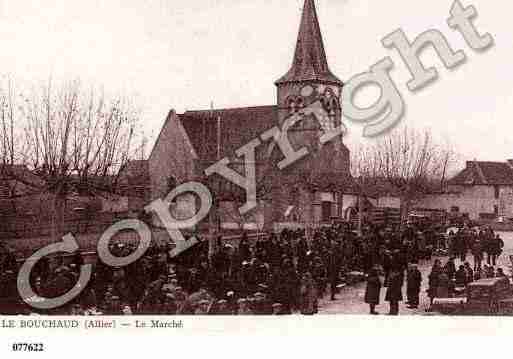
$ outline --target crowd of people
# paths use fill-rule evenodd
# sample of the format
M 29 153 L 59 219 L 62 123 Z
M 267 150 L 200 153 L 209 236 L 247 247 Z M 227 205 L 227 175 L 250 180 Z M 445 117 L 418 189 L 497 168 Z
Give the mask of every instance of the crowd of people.
M 458 288 L 464 288 L 468 284 L 472 282 L 483 278 L 506 277 L 503 268 L 495 268 L 498 257 L 502 254 L 504 243 L 500 236 L 495 234 L 490 227 L 478 230 L 472 229 L 464 229 L 455 233 L 451 231 L 448 237 L 450 257 L 443 266 L 440 260 L 435 260 L 429 276 L 429 288 L 428 293 L 432 303 L 434 297 L 445 298 L 454 296 L 458 293 Z M 473 267 L 467 260 L 467 255 L 471 252 L 473 259 Z M 460 266 L 456 266 L 456 260 L 460 260 Z
M 504 245 L 500 235 L 496 235 L 490 227 L 478 229 L 463 227 L 449 232 L 447 236 L 441 236 L 434 242 L 437 249 L 448 252 L 448 261 L 443 266 L 440 259 L 435 259 L 431 272 L 427 278 L 429 287 L 427 291 L 432 306 L 434 298 L 450 298 L 463 292 L 466 286 L 473 281 L 484 278 L 507 277 L 502 268 L 495 269 L 498 257 L 501 255 Z M 370 314 L 379 314 L 374 310 L 380 301 L 380 291 L 382 287 L 387 287 L 385 299 L 390 303 L 389 315 L 397 315 L 399 311 L 399 303 L 403 301 L 402 288 L 406 279 L 407 304 L 409 308 L 415 309 L 419 307 L 419 299 L 423 277 L 417 266 L 418 262 L 415 255 L 405 258 L 404 253 L 409 253 L 409 249 L 401 248 L 393 250 L 393 246 L 388 246 L 383 260 L 384 280 L 382 284 L 379 273 L 381 268 L 375 266 L 368 275 L 365 301 L 370 305 Z M 403 245 L 419 240 L 425 233 L 418 232 L 416 238 L 411 236 L 406 241 L 402 241 Z M 473 255 L 473 266 L 466 260 L 469 253 Z M 460 265 L 456 267 L 456 260 L 460 260 Z M 486 256 L 486 264 L 482 264 Z
M 370 313 L 375 314 L 380 301 L 380 292 L 383 286 L 387 290 L 385 300 L 390 303 L 390 314 L 397 314 L 402 297 L 403 284 L 405 280 L 408 303 L 411 308 L 418 308 L 422 276 L 416 265 L 423 260 L 430 260 L 434 249 L 447 247 L 451 257 L 445 267 L 436 259 L 429 280 L 429 297 L 439 296 L 446 282 L 455 282 L 456 287 L 480 276 L 500 275 L 492 269 L 503 245 L 500 238 L 488 230 L 477 233 L 471 230 L 461 230 L 444 238 L 433 228 L 425 228 L 421 231 L 413 225 L 400 230 L 366 227 L 360 236 L 342 224 L 316 230 L 308 241 L 304 230 L 288 230 L 251 240 L 244 233 L 238 241 L 224 241 L 219 237 L 216 252 L 209 256 L 209 245 L 205 240 L 178 257 L 171 257 L 171 246 L 152 244 L 143 257 L 126 267 L 113 268 L 99 261 L 95 264 L 91 280 L 78 297 L 62 307 L 42 312 L 49 314 L 94 314 L 119 315 L 123 314 L 168 315 L 178 314 L 195 315 L 215 314 L 222 315 L 280 315 L 296 313 L 311 315 L 318 312 L 320 298 L 335 300 L 340 286 L 347 280 L 347 274 L 355 271 L 367 274 L 367 288 L 364 301 L 370 305 Z M 78 254 L 71 258 L 55 257 L 40 260 L 32 272 L 31 282 L 35 292 L 42 297 L 55 298 L 69 291 L 76 284 L 84 258 Z M 136 250 L 137 243 L 119 243 L 111 243 L 111 252 L 118 257 L 128 256 Z M 475 258 L 474 269 L 467 263 L 456 270 L 454 263 L 456 257 L 464 262 L 470 250 Z M 11 256 L 9 261 L 1 261 L 1 273 L 17 273 Z M 480 266 L 485 254 L 490 265 Z M 33 308 L 26 307 L 28 312 L 34 312 Z
M 16 295 L 16 289 L 13 284 L 15 283 L 18 266 L 14 252 L 0 242 L 0 296 L 7 297 L 12 297 Z
M 273 234 L 254 241 L 243 235 L 238 244 L 224 242 L 219 238 L 218 249 L 210 259 L 205 241 L 192 250 L 194 255 L 185 255 L 178 259 L 170 257 L 170 247 L 152 245 L 141 259 L 123 268 L 113 268 L 105 265 L 100 261 L 96 263 L 91 280 L 78 298 L 68 305 L 49 312 L 60 314 L 72 313 L 141 314 L 286 314 L 294 313 L 313 314 L 318 311 L 318 299 L 329 291 L 333 300 L 341 277 L 341 273 L 350 269 L 365 268 L 372 259 L 371 243 L 340 227 L 318 230 L 311 241 L 307 241 L 304 231 L 285 230 L 278 235 Z M 76 283 L 83 259 L 79 254 L 70 260 L 59 257 L 41 259 L 32 273 L 31 282 L 36 293 L 41 297 L 54 298 L 66 293 Z M 117 256 L 124 257 L 136 250 L 136 243 L 113 243 L 110 251 Z

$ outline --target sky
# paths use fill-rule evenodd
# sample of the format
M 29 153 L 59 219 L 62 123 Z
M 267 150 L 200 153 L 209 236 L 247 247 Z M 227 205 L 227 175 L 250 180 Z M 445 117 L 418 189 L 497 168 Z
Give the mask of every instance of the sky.
M 179 112 L 209 108 L 212 101 L 215 108 L 267 105 L 276 104 L 275 81 L 289 69 L 295 47 L 303 0 L 259 0 L 251 1 L 229 0 L 114 0 L 100 1 L 50 0 L 40 1 L 18 0 L 0 0 L 0 74 L 8 75 L 23 83 L 38 83 L 50 78 L 64 81 L 78 79 L 87 85 L 104 87 L 108 92 L 133 96 L 141 107 L 145 134 L 155 139 L 170 109 Z M 502 161 L 513 157 L 513 70 L 513 25 L 511 18 L 513 3 L 508 1 L 462 0 L 463 6 L 474 5 L 480 16 L 474 21 L 479 32 L 491 34 L 495 40 L 495 46 L 483 53 L 476 53 L 468 47 L 459 33 L 450 29 L 446 23 L 453 0 L 412 1 L 408 0 L 315 0 L 331 71 L 344 81 L 364 71 L 387 55 L 396 63 L 392 76 L 408 107 L 401 124 L 420 129 L 428 128 L 442 141 L 449 141 L 465 159 Z M 410 93 L 406 86 L 410 76 L 399 55 L 381 45 L 381 38 L 400 27 L 411 40 L 426 30 L 436 29 L 444 33 L 454 50 L 465 50 L 468 61 L 453 71 L 446 70 L 430 48 L 421 55 L 427 66 L 435 65 L 439 71 L 439 79 L 416 94 Z M 345 120 L 349 131 L 347 142 L 350 149 L 362 140 L 362 125 Z M 371 103 L 377 94 L 376 89 L 363 91 L 360 104 Z

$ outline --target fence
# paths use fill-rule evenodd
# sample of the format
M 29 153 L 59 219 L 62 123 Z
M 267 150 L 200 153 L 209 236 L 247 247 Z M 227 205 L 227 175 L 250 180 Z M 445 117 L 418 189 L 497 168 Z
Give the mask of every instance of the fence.
M 36 216 L 27 216 L 23 217 L 17 216 L 2 216 L 0 219 L 0 239 L 22 238 L 26 238 L 46 236 L 50 236 L 52 232 L 52 225 L 50 221 L 46 220 L 41 220 Z M 128 213 L 98 213 L 90 216 L 82 215 L 67 216 L 63 224 L 62 231 L 65 233 L 72 233 L 76 234 L 85 233 L 98 233 L 103 231 L 117 221 L 128 218 Z

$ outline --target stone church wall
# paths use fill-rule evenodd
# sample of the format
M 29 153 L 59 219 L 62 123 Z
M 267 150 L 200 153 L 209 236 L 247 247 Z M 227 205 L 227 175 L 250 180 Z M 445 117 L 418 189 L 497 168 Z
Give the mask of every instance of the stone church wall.
M 149 167 L 151 182 L 151 200 L 165 197 L 169 191 L 169 179 L 173 176 L 177 184 L 190 181 L 196 177 L 196 161 L 197 157 L 179 120 L 174 111 L 171 111 L 149 159 Z

